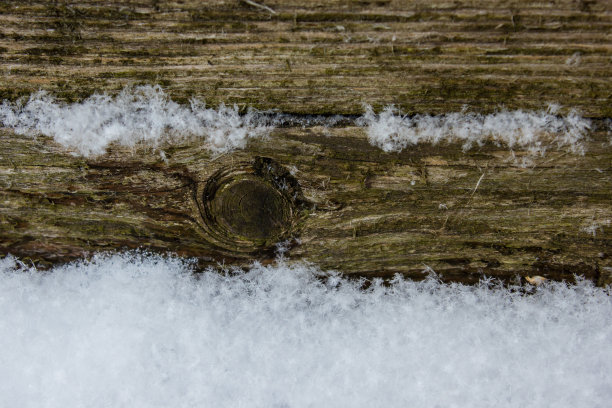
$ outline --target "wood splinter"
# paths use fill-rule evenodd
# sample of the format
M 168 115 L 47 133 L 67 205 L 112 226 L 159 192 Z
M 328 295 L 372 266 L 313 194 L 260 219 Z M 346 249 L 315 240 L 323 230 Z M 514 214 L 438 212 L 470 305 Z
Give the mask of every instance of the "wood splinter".
M 257 3 L 251 0 L 240 0 L 244 3 L 257 8 L 270 12 L 272 14 L 277 14 L 274 10 L 267 6 L 262 4 Z

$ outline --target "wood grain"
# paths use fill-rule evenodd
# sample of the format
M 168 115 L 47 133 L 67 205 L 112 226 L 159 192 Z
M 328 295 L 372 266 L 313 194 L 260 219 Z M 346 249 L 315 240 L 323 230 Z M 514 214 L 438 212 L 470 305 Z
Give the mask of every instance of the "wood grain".
M 163 145 L 166 161 L 151 147 L 124 148 L 113 145 L 107 154 L 92 158 L 76 157 L 44 136 L 35 139 L 0 128 L 0 254 L 10 253 L 42 267 L 86 256 L 94 251 L 140 248 L 197 257 L 203 266 L 221 263 L 244 266 L 256 259 L 266 263 L 274 258 L 275 248 L 270 242 L 239 251 L 216 241 L 202 216 L 203 191 L 218 172 L 254 167 L 258 160 L 269 159 L 293 175 L 302 195 L 285 232 L 291 260 L 306 260 L 359 277 L 391 277 L 395 272 L 418 279 L 429 266 L 448 280 L 475 282 L 485 274 L 511 281 L 518 276 L 541 275 L 556 279 L 572 279 L 575 272 L 602 284 L 612 282 L 612 204 L 612 152 L 606 120 L 611 116 L 611 20 L 609 3 L 601 1 L 510 2 L 506 1 L 264 1 L 275 13 L 238 1 L 89 1 L 85 2 L 4 1 L 0 5 L 0 97 L 12 101 L 44 88 L 68 103 L 98 92 L 117 93 L 126 85 L 161 84 L 174 100 L 183 103 L 196 96 L 214 107 L 221 102 L 299 115 L 363 113 L 363 102 L 377 109 L 392 103 L 408 113 L 446 113 L 463 109 L 486 113 L 504 106 L 510 109 L 540 109 L 552 101 L 578 110 L 595 121 L 583 155 L 552 151 L 529 167 L 517 166 L 508 150 L 490 143 L 464 153 L 460 145 L 418 145 L 401 153 L 386 153 L 368 143 L 364 129 L 350 125 L 350 119 L 334 128 L 286 126 L 275 130 L 268 139 L 251 141 L 246 149 L 217 157 L 195 142 Z
M 512 280 L 517 275 L 542 275 L 558 279 L 571 279 L 575 272 L 597 281 L 602 267 L 611 267 L 611 230 L 612 152 L 605 132 L 593 133 L 584 156 L 552 151 L 527 169 L 516 164 L 509 151 L 491 144 L 464 153 L 460 145 L 419 145 L 401 153 L 385 153 L 367 143 L 363 128 L 313 128 L 277 128 L 268 140 L 250 142 L 247 149 L 216 158 L 196 143 L 164 146 L 165 162 L 155 150 L 142 146 L 135 150 L 115 147 L 106 155 L 91 159 L 72 156 L 51 141 L 2 133 L 4 151 L 0 156 L 0 222 L 0 251 L 30 258 L 35 263 L 43 265 L 77 258 L 94 251 L 141 247 L 199 257 L 203 265 L 223 263 L 247 266 L 253 259 L 272 260 L 275 248 L 269 245 L 247 253 L 218 245 L 208 232 L 201 216 L 202 191 L 216 172 L 254 164 L 260 158 L 270 158 L 293 172 L 304 198 L 289 235 L 291 259 L 302 259 L 358 276 L 392 276 L 395 272 L 418 278 L 427 265 L 452 280 L 475 281 L 484 274 Z
M 610 39 L 612 20 L 608 1 L 427 1 L 262 1 L 277 13 L 273 14 L 239 1 L 95 1 L 64 2 L 19 0 L 0 3 L 0 97 L 12 100 L 44 88 L 71 102 L 101 91 L 115 93 L 128 84 L 160 84 L 179 102 L 196 96 L 215 106 L 221 102 L 294 113 L 361 114 L 363 102 L 378 107 L 393 103 L 407 112 L 441 113 L 459 110 L 465 105 L 484 113 L 503 105 L 509 108 L 539 109 L 550 101 L 579 109 L 589 117 L 611 117 L 610 87 L 612 47 Z

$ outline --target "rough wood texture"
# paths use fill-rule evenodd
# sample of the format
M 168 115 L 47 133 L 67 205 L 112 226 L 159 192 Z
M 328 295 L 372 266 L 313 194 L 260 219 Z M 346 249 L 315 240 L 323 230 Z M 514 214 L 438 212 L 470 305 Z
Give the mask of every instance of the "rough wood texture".
M 460 110 L 465 103 L 479 111 L 489 111 L 499 106 L 539 109 L 549 101 L 581 109 L 589 117 L 612 117 L 610 98 L 612 20 L 608 1 L 563 1 L 543 2 L 487 0 L 483 1 L 314 0 L 310 1 L 261 1 L 275 11 L 276 15 L 238 0 L 212 1 L 108 1 L 90 0 L 74 2 L 17 0 L 0 2 L 0 97 L 14 99 L 42 88 L 50 90 L 67 100 L 76 100 L 97 91 L 115 92 L 130 83 L 160 84 L 179 102 L 196 95 L 213 105 L 225 102 L 296 113 L 361 114 L 363 101 L 377 107 L 394 103 L 405 111 L 439 113 Z
M 161 84 L 177 102 L 195 95 L 213 105 L 223 102 L 300 114 L 361 114 L 363 101 L 378 107 L 393 103 L 408 112 L 442 113 L 459 110 L 466 103 L 475 111 L 488 112 L 499 106 L 540 109 L 550 101 L 577 108 L 598 121 L 597 131 L 590 133 L 586 156 L 552 152 L 527 169 L 514 164 L 508 151 L 489 144 L 465 154 L 458 145 L 419 145 L 402 153 L 386 153 L 368 144 L 363 129 L 348 126 L 328 129 L 313 127 L 276 129 L 268 140 L 251 142 L 246 150 L 214 158 L 197 143 L 163 146 L 168 161 L 144 145 L 132 150 L 113 147 L 107 155 L 88 159 L 73 156 L 43 136 L 35 140 L 0 128 L 0 254 L 11 253 L 41 266 L 77 258 L 94 251 L 141 247 L 198 257 L 203 265 L 219 263 L 246 265 L 254 259 L 271 260 L 274 255 L 273 239 L 291 239 L 289 256 L 361 276 L 390 276 L 397 272 L 420 278 L 427 265 L 447 279 L 474 283 L 483 274 L 507 279 L 534 274 L 569 280 L 575 272 L 603 284 L 611 280 L 612 256 L 612 149 L 602 120 L 611 116 L 610 13 L 607 2 L 460 2 L 346 1 L 265 1 L 275 14 L 239 1 L 124 2 L 88 1 L 75 3 L 11 1 L 0 3 L 0 97 L 11 100 L 43 88 L 70 102 L 99 91 L 116 92 L 128 84 Z M 238 228 L 235 220 L 206 219 L 205 208 L 225 205 L 205 202 L 206 185 L 227 172 L 264 182 L 252 195 L 275 203 L 275 225 L 262 235 Z M 292 185 L 293 198 L 279 198 L 267 188 L 280 180 Z M 275 168 L 267 173 L 257 166 L 264 162 Z
M 197 144 L 164 146 L 167 162 L 149 148 L 130 151 L 115 148 L 105 156 L 87 160 L 68 155 L 50 141 L 2 134 L 3 148 L 0 158 L 1 213 L 0 250 L 29 258 L 37 264 L 69 260 L 91 251 L 141 247 L 199 257 L 204 264 L 247 264 L 253 259 L 271 259 L 275 248 L 267 243 L 227 244 L 211 233 L 202 215 L 205 187 L 218 172 L 256 168 L 257 157 L 269 158 L 293 170 L 300 189 L 300 199 L 296 202 L 285 238 L 296 237 L 289 254 L 292 259 L 304 259 L 349 273 L 370 276 L 389 276 L 397 272 L 418 278 L 427 264 L 449 280 L 474 281 L 484 274 L 510 279 L 519 274 L 571 279 L 575 272 L 597 281 L 604 267 L 612 266 L 611 194 L 612 188 L 612 153 L 606 133 L 593 134 L 585 157 L 552 151 L 532 168 L 515 166 L 509 152 L 491 145 L 463 154 L 460 145 L 441 146 L 421 145 L 401 153 L 385 153 L 367 143 L 363 128 L 290 128 L 275 130 L 269 140 L 251 142 L 248 149 L 214 159 Z

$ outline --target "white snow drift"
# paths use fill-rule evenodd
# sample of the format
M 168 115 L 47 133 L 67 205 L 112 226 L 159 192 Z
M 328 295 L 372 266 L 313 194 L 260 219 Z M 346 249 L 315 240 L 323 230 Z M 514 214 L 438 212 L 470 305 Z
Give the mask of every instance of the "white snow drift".
M 80 102 L 71 104 L 62 103 L 49 94 L 42 91 L 32 95 L 27 102 L 11 103 L 5 101 L 0 107 L 0 123 L 15 130 L 19 134 L 35 135 L 41 134 L 53 137 L 56 142 L 85 156 L 102 154 L 111 143 L 130 146 L 143 141 L 153 145 L 172 139 L 199 138 L 212 152 L 221 153 L 238 148 L 245 148 L 248 138 L 265 136 L 270 129 L 259 120 L 257 114 L 250 111 L 245 115 L 240 115 L 236 106 L 232 107 L 221 105 L 218 109 L 206 108 L 205 103 L 197 99 L 192 99 L 189 107 L 182 106 L 171 100 L 159 86 L 142 86 L 125 89 L 114 98 L 104 94 L 96 94 Z
M 138 253 L 95 256 L 92 261 L 58 267 L 47 273 L 38 272 L 9 258 L 0 261 L 0 407 L 115 407 L 119 406 L 174 407 L 513 407 L 607 407 L 612 399 L 612 304 L 609 289 L 599 289 L 583 281 L 575 286 L 550 282 L 529 295 L 485 284 L 474 287 L 442 284 L 431 278 L 420 283 L 396 279 L 390 287 L 376 285 L 365 291 L 356 284 L 306 264 L 267 266 L 254 265 L 247 273 L 224 273 L 209 271 L 196 278 L 188 261 Z
M 308 124 L 331 126 L 343 119 L 339 117 L 291 118 L 286 115 L 249 111 L 244 115 L 239 114 L 238 108 L 221 105 L 218 109 L 206 108 L 205 103 L 193 98 L 189 106 L 182 106 L 171 100 L 159 86 L 142 86 L 125 89 L 114 98 L 105 94 L 96 94 L 80 102 L 71 104 L 62 103 L 46 92 L 34 93 L 28 100 L 15 103 L 4 101 L 0 106 L 0 124 L 22 134 L 33 135 L 42 134 L 52 137 L 60 144 L 86 156 L 103 154 L 111 143 L 130 146 L 143 141 L 155 145 L 163 141 L 182 140 L 195 137 L 214 153 L 222 153 L 245 147 L 249 139 L 264 137 L 279 123 Z M 502 111 L 488 115 L 466 112 L 456 112 L 438 116 L 426 115 L 404 116 L 392 107 L 388 107 L 378 114 L 366 104 L 365 114 L 355 122 L 366 128 L 370 143 L 388 152 L 396 152 L 418 143 L 460 142 L 466 149 L 489 140 L 510 149 L 524 149 L 535 155 L 543 155 L 548 148 L 564 149 L 574 153 L 583 153 L 583 143 L 591 124 L 574 110 L 566 116 L 558 116 L 558 107 L 554 105 L 543 111 Z
M 518 110 L 514 111 L 502 111 L 487 115 L 465 112 L 457 112 L 440 115 L 431 115 L 421 114 L 413 116 L 403 115 L 393 107 L 387 107 L 377 115 L 371 107 L 366 105 L 366 112 L 358 122 L 366 127 L 370 143 L 388 152 L 398 152 L 418 143 L 426 143 L 437 144 L 443 142 L 451 143 L 455 142 L 462 143 L 465 150 L 477 145 L 481 145 L 488 140 L 510 149 L 523 149 L 534 155 L 542 155 L 550 148 L 563 149 L 573 153 L 583 153 L 583 142 L 591 125 L 590 121 L 582 117 L 574 109 L 566 116 L 557 116 L 559 107 L 551 104 L 548 109 L 539 112 Z

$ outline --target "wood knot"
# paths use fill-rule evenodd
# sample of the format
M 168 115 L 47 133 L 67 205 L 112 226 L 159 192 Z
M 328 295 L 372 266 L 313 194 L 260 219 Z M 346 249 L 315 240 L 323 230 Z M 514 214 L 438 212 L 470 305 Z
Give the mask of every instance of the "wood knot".
M 297 181 L 285 168 L 269 158 L 257 157 L 254 162 L 244 163 L 220 170 L 208 179 L 201 193 L 201 208 L 205 228 L 209 236 L 216 245 L 228 250 L 242 252 L 255 252 L 272 247 L 277 243 L 289 237 L 293 230 L 302 200 L 301 190 Z

